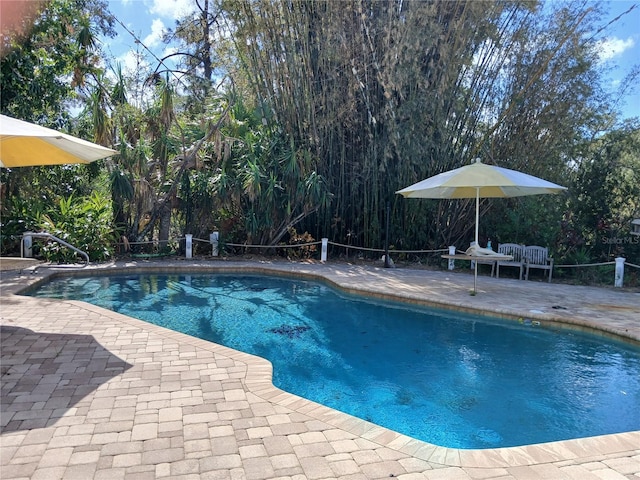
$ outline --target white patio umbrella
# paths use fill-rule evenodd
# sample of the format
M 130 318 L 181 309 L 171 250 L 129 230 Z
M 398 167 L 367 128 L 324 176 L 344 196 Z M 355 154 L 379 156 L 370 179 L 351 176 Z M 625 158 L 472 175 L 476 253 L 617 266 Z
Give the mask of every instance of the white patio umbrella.
M 453 199 L 476 198 L 475 225 L 475 241 L 478 246 L 479 212 L 479 198 L 502 198 L 557 193 L 567 188 L 530 175 L 517 171 L 482 163 L 478 158 L 474 163 L 430 177 L 417 183 L 396 192 L 407 198 Z
M 8 168 L 30 166 L 54 165 L 78 163 L 88 163 L 114 155 L 117 151 L 54 130 L 0 114 L 0 167 Z

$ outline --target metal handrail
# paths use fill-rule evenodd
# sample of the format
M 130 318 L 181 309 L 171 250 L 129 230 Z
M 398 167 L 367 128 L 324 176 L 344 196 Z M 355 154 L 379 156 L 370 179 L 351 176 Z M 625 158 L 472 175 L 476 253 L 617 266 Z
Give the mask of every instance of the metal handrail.
M 67 242 L 51 234 L 44 232 L 34 233 L 36 232 L 26 232 L 22 234 L 21 247 L 21 257 L 24 258 L 24 240 L 26 237 L 37 238 L 43 238 L 53 240 L 83 256 L 85 260 L 85 264 L 83 268 L 89 265 L 89 257 L 87 253 L 79 249 Z

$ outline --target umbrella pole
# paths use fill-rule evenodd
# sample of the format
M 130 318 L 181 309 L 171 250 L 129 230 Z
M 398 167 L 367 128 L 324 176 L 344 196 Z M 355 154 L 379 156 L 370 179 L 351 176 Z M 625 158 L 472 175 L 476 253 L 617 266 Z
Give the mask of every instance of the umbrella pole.
M 475 244 L 479 247 L 478 239 L 479 235 L 479 187 L 476 187 L 476 209 L 475 214 L 476 218 L 475 227 Z M 478 262 L 474 260 L 474 286 L 473 293 L 476 294 L 477 292 L 477 278 Z
M 477 282 L 477 270 L 478 262 L 476 261 L 474 261 L 474 286 L 473 293 L 476 294 L 477 292 L 477 286 L 476 288 Z
M 475 225 L 475 241 L 477 246 L 479 246 L 478 242 L 479 232 L 479 187 L 476 187 L 476 196 Z

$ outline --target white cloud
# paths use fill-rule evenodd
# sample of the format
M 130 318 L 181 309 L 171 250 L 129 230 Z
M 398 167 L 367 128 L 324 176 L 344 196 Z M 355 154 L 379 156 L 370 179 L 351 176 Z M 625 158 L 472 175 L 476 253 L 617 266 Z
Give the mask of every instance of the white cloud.
M 149 64 L 147 60 L 136 52 L 131 50 L 118 57 L 117 61 L 121 63 L 123 71 L 126 75 L 134 75 L 137 70 L 141 68 L 145 69 L 149 67 Z
M 144 38 L 143 42 L 147 47 L 151 48 L 156 46 L 160 44 L 165 27 L 164 23 L 159 19 L 154 19 L 151 26 L 151 33 Z
M 182 18 L 185 15 L 194 11 L 194 4 L 193 0 L 153 0 L 149 10 L 152 14 L 157 15 L 175 20 Z
M 625 40 L 615 37 L 600 40 L 597 48 L 599 52 L 600 61 L 606 61 L 622 55 L 626 51 L 634 47 L 635 43 L 634 39 L 630 37 Z

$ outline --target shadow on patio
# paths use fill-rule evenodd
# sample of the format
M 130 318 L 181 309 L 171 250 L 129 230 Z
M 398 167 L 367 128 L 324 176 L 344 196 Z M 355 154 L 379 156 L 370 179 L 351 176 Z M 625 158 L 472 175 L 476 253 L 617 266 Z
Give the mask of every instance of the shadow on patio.
M 132 366 L 111 353 L 103 347 L 90 335 L 37 332 L 25 328 L 6 325 L 0 325 L 0 374 L 1 382 L 0 405 L 0 429 L 2 433 L 46 427 L 54 424 L 85 397 L 104 383 L 128 370 Z

